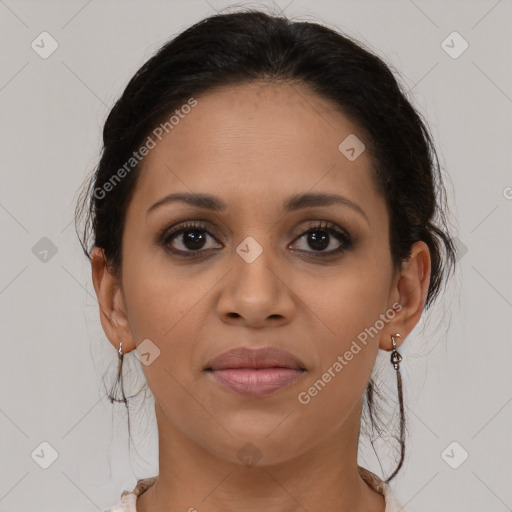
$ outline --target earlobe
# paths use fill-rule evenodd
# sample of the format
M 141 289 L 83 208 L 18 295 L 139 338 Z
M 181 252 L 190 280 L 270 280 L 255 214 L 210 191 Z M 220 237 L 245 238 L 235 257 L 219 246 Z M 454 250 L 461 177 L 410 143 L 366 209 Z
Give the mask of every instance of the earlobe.
M 398 301 L 401 305 L 401 309 L 395 316 L 394 320 L 388 324 L 389 329 L 382 335 L 379 347 L 386 350 L 391 350 L 391 334 L 400 333 L 401 337 L 397 339 L 397 346 L 399 346 L 414 328 L 420 319 L 423 312 L 425 302 L 430 282 L 431 268 L 431 263 L 430 252 L 426 243 L 422 241 L 418 241 L 413 244 L 410 257 L 403 263 L 399 278 L 397 280 L 392 294 L 394 297 L 398 296 Z
M 135 347 L 125 309 L 119 279 L 110 273 L 107 267 L 103 249 L 94 246 L 91 256 L 92 278 L 99 305 L 100 320 L 104 331 L 111 344 L 118 350 L 120 342 L 123 341 L 123 352 L 126 353 L 131 351 Z

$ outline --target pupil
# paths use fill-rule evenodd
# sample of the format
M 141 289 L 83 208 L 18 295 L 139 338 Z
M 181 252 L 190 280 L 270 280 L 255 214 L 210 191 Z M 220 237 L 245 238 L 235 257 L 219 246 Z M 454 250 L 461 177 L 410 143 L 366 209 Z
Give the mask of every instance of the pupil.
M 195 230 L 197 231 L 189 231 L 185 233 L 184 232 L 185 238 L 184 244 L 190 249 L 197 249 L 201 248 L 202 244 L 204 241 L 204 236 L 200 234 L 202 232 Z M 198 240 L 194 239 L 197 237 Z
M 319 231 L 315 232 L 311 232 L 309 235 L 309 240 L 312 241 L 313 248 L 322 249 L 323 249 L 328 246 L 328 240 L 327 240 L 329 235 L 324 231 L 325 232 Z M 320 243 L 320 247 L 314 247 L 319 241 Z M 324 233 L 324 235 L 318 237 L 318 233 Z

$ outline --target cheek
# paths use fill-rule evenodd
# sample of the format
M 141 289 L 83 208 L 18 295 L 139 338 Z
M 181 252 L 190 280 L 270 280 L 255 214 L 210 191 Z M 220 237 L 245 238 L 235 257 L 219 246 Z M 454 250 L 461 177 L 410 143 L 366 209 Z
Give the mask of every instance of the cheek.
M 169 374 L 161 375 L 164 369 L 181 381 L 192 373 L 200 371 L 201 354 L 197 354 L 197 342 L 205 336 L 201 334 L 201 326 L 207 316 L 208 305 L 205 299 L 211 287 L 205 279 L 195 280 L 178 275 L 175 270 L 172 276 L 167 269 L 149 262 L 143 263 L 141 258 L 135 265 L 136 259 L 127 259 L 124 266 L 125 272 L 123 278 L 129 320 L 136 345 L 147 339 L 151 340 L 160 351 L 157 359 L 150 365 L 142 367 L 151 388 L 153 381 L 158 389 L 160 378 L 169 378 Z
M 342 273 L 322 281 L 325 286 L 311 286 L 305 289 L 316 290 L 308 294 L 307 304 L 311 313 L 309 317 L 315 325 L 311 326 L 312 336 L 317 340 L 316 349 L 319 364 L 313 368 L 308 384 L 315 387 L 307 394 L 312 397 L 311 403 L 323 403 L 326 408 L 323 412 L 319 408 L 318 413 L 324 416 L 332 414 L 327 410 L 331 407 L 337 411 L 349 410 L 361 396 L 371 375 L 379 347 L 380 332 L 385 324 L 380 318 L 385 311 L 387 283 L 371 266 L 351 265 L 346 264 Z
M 360 262 L 348 261 L 337 272 L 308 280 L 304 283 L 303 292 L 304 301 L 309 312 L 304 312 L 316 323 L 323 340 L 322 344 L 326 353 L 330 354 L 344 350 L 346 345 L 350 345 L 350 341 L 375 324 L 385 307 L 389 285 L 382 273 L 370 265 L 364 265 Z
M 171 334 L 174 327 L 190 308 L 186 305 L 193 300 L 198 291 L 188 284 L 175 271 L 172 275 L 169 271 L 170 265 L 165 259 L 162 249 L 152 247 L 150 251 L 147 246 L 151 244 L 145 237 L 143 233 L 127 233 L 123 249 L 123 274 L 122 278 L 125 298 L 131 327 L 137 344 L 146 338 L 158 340 L 158 347 L 164 340 L 166 333 Z M 138 237 L 144 242 L 132 243 Z
M 312 368 L 311 374 L 299 391 L 297 399 L 308 429 L 317 430 L 320 423 L 327 431 L 321 430 L 315 433 L 320 436 L 325 436 L 327 432 L 334 432 L 340 428 L 362 399 L 373 369 L 379 347 L 379 334 L 370 329 L 380 317 L 382 302 L 373 288 L 366 289 L 356 286 L 352 288 L 348 286 L 333 293 L 325 293 L 331 298 L 330 307 L 326 299 L 323 299 L 321 315 L 322 322 L 318 322 L 323 335 L 315 335 L 318 342 L 315 349 L 318 355 L 319 364 Z M 339 301 L 332 301 L 332 296 L 339 296 Z

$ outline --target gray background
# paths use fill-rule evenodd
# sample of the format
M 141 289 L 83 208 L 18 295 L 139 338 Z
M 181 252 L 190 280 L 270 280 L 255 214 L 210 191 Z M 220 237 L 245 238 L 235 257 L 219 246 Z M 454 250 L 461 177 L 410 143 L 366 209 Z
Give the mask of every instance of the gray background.
M 0 58 L 1 158 L 0 209 L 1 236 L 0 295 L 1 342 L 0 363 L 0 511 L 100 511 L 117 502 L 123 489 L 132 489 L 137 479 L 157 474 L 157 450 L 151 398 L 131 416 L 136 449 L 128 456 L 125 409 L 121 404 L 113 415 L 100 381 L 105 370 L 113 376 L 118 356 L 102 332 L 87 259 L 81 252 L 72 223 L 78 188 L 98 159 L 102 125 L 109 109 L 135 71 L 163 42 L 200 19 L 231 4 L 222 0 L 154 1 L 149 2 L 84 0 L 67 2 L 0 0 Z M 512 386 L 510 329 L 512 316 L 511 243 L 512 180 L 510 147 L 512 139 L 511 0 L 451 1 L 400 0 L 380 2 L 285 0 L 276 3 L 288 16 L 321 21 L 359 39 L 396 68 L 413 101 L 428 121 L 446 171 L 452 221 L 463 252 L 458 272 L 437 307 L 425 317 L 404 344 L 402 368 L 410 436 L 405 466 L 392 484 L 398 498 L 409 512 L 499 512 L 512 509 Z M 30 45 L 45 30 L 59 43 L 56 51 L 44 60 Z M 455 59 L 446 52 L 441 43 L 455 30 L 470 46 Z M 378 357 L 385 391 L 395 398 L 395 385 L 386 352 Z M 383 476 L 371 449 L 362 445 L 360 464 Z M 138 360 L 127 357 L 128 381 L 143 382 Z M 379 453 L 387 475 L 395 465 L 382 446 Z M 51 448 L 40 443 L 47 442 L 59 455 L 46 470 L 39 465 L 51 459 Z M 56 254 L 40 252 L 55 245 Z M 448 44 L 460 50 L 461 39 Z

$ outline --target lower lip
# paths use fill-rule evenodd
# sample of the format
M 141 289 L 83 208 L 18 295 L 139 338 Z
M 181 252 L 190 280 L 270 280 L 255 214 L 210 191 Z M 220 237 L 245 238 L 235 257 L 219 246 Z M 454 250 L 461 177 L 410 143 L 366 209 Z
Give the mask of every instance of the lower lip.
M 232 390 L 244 396 L 259 397 L 268 395 L 297 381 L 305 371 L 295 369 L 274 367 L 261 369 L 247 368 L 215 370 L 208 371 L 219 383 Z

